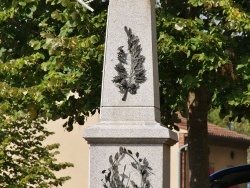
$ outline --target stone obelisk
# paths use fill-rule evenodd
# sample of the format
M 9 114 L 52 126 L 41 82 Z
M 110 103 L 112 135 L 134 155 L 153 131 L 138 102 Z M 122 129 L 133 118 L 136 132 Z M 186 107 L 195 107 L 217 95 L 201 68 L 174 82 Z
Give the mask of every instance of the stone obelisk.
M 104 65 L 103 72 L 102 91 L 99 123 L 88 127 L 84 132 L 84 137 L 90 145 L 90 151 L 89 188 L 95 188 L 108 187 L 113 188 L 117 187 L 121 188 L 125 187 L 154 188 L 169 188 L 170 182 L 170 146 L 177 142 L 177 135 L 173 132 L 160 124 L 160 113 L 157 54 L 156 39 L 155 6 L 155 0 L 109 0 L 108 16 L 106 36 Z

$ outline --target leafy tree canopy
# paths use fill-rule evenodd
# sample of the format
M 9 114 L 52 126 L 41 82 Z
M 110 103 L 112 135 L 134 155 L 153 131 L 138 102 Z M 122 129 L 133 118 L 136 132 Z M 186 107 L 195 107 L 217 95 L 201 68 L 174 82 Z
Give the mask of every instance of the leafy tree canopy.
M 0 0 L 0 98 L 1 102 L 0 109 L 2 114 L 1 125 L 1 135 L 5 132 L 4 125 L 10 127 L 16 123 L 21 126 L 45 123 L 50 120 L 65 118 L 66 122 L 63 126 L 70 132 L 73 128 L 74 121 L 82 125 L 89 112 L 95 113 L 99 106 L 102 64 L 104 47 L 107 2 L 97 1 L 92 2 L 91 6 L 95 7 L 94 13 L 87 12 L 84 8 L 73 0 L 14 0 L 10 1 Z M 204 110 L 207 114 L 209 108 L 221 106 L 221 113 L 227 115 L 230 111 L 235 117 L 240 116 L 249 119 L 250 113 L 250 21 L 250 2 L 246 0 L 162 0 L 157 10 L 158 50 L 159 60 L 161 104 L 162 118 L 163 122 L 173 125 L 177 118 L 172 115 L 176 111 L 186 112 L 189 93 L 201 88 L 205 91 L 208 107 L 204 106 Z M 1 139 L 1 146 L 6 150 L 7 145 L 12 145 L 10 140 L 4 147 Z
M 24 0 L 20 1 L 1 1 L 0 25 L 1 46 L 0 55 L 1 97 L 4 101 L 3 110 L 20 109 L 29 115 L 31 120 L 37 119 L 45 121 L 69 117 L 68 123 L 64 125 L 68 130 L 72 129 L 73 122 L 84 123 L 85 118 L 90 112 L 94 113 L 99 106 L 100 92 L 101 75 L 104 44 L 107 3 L 95 1 L 92 6 L 96 8 L 94 13 L 88 12 L 74 1 L 66 0 L 51 0 L 43 1 Z M 188 92 L 202 85 L 209 89 L 211 107 L 222 106 L 222 111 L 226 114 L 231 110 L 237 115 L 245 116 L 249 119 L 250 90 L 249 81 L 249 60 L 249 35 L 250 25 L 248 1 L 212 0 L 203 0 L 177 1 L 171 0 L 167 2 L 161 1 L 161 5 L 157 10 L 158 47 L 162 101 L 162 107 L 163 121 L 171 122 L 169 115 L 175 110 L 184 111 Z M 70 92 L 77 95 L 68 97 Z M 7 105 L 9 100 L 13 104 Z
M 59 144 L 54 144 L 43 147 L 42 142 L 52 133 L 46 130 L 42 125 L 50 120 L 55 120 L 61 118 L 68 118 L 64 126 L 68 131 L 72 130 L 74 121 L 83 124 L 86 116 L 90 112 L 94 113 L 99 105 L 101 74 L 104 44 L 106 11 L 101 11 L 106 5 L 100 3 L 100 10 L 96 9 L 95 14 L 90 15 L 85 9 L 74 1 L 64 0 L 14 0 L 10 1 L 0 0 L 0 111 L 2 115 L 0 121 L 0 139 L 1 143 L 0 158 L 0 187 L 48 187 L 60 185 L 70 177 L 63 177 L 57 178 L 53 172 L 72 166 L 70 163 L 58 163 L 55 158 Z
M 30 120 L 39 119 L 44 121 L 55 120 L 61 117 L 65 118 L 70 117 L 67 125 L 65 125 L 68 130 L 72 130 L 72 122 L 76 121 L 83 125 L 85 115 L 95 110 L 99 105 L 99 101 L 95 99 L 100 98 L 100 85 L 105 33 L 106 11 L 100 12 L 103 8 L 100 4 L 100 10 L 96 9 L 94 15 L 89 13 L 80 5 L 73 1 L 67 0 L 50 0 L 44 1 L 24 0 L 18 1 L 14 0 L 1 2 L 0 25 L 1 46 L 0 53 L 1 57 L 0 62 L 0 67 L 1 89 L 0 96 L 6 104 L 4 111 L 11 107 L 13 111 L 18 110 L 22 110 L 30 116 Z M 78 95 L 78 98 L 73 96 L 68 97 L 70 92 Z M 12 104 L 8 106 L 10 100 Z
M 214 108 L 221 108 L 221 115 L 231 114 L 233 117 L 250 119 L 250 29 L 250 2 L 245 0 L 169 0 L 167 1 L 161 1 L 161 8 L 157 9 L 158 45 L 159 64 L 160 76 L 161 110 L 164 123 L 173 126 L 178 119 L 174 111 L 179 111 L 187 118 L 188 132 L 188 147 L 190 178 L 190 187 L 194 188 L 209 187 L 209 181 L 208 166 L 209 166 L 207 138 L 207 118 L 209 109 Z
M 221 106 L 221 115 L 226 115 L 231 112 L 234 117 L 243 117 L 250 120 L 250 27 L 250 2 L 246 0 L 240 1 L 223 0 L 219 1 L 215 0 L 190 0 L 183 1 L 169 0 L 166 5 L 162 0 L 162 8 L 158 9 L 158 47 L 162 101 L 162 111 L 164 115 L 170 114 L 172 110 L 185 111 L 188 92 L 200 87 L 206 87 L 208 94 L 208 99 L 210 107 L 215 108 Z M 172 120 L 167 115 L 165 120 Z

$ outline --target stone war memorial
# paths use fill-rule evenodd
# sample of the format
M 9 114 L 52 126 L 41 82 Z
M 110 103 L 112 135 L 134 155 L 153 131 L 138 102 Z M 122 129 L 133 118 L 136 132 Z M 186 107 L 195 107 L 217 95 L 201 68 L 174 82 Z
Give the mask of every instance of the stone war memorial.
M 89 178 L 89 188 L 170 188 L 170 147 L 177 142 L 177 134 L 160 124 L 160 111 L 158 70 L 156 40 L 155 9 L 155 0 L 109 0 L 104 61 L 100 113 L 100 120 L 97 124 L 87 127 L 84 132 L 84 137 L 90 145 Z

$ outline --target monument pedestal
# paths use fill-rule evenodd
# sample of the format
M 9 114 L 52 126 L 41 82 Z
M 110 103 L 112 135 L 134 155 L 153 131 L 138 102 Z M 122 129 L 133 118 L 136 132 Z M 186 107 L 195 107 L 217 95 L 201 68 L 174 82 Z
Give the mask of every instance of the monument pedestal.
M 177 134 L 155 122 L 99 122 L 98 124 L 88 127 L 84 133 L 84 137 L 90 145 L 90 178 L 89 182 L 90 188 L 100 188 L 106 186 L 112 188 L 110 181 L 116 182 L 115 181 L 115 173 L 119 174 L 119 179 L 116 183 L 120 180 L 122 184 L 116 187 L 122 188 L 123 185 L 133 188 L 132 180 L 139 188 L 145 187 L 164 188 L 170 188 L 170 147 L 177 142 Z M 118 163 L 118 171 L 112 171 L 112 168 L 116 168 L 110 161 L 110 157 L 111 155 L 114 162 L 118 153 L 119 157 L 124 156 Z M 127 153 L 125 154 L 119 152 L 121 147 L 126 149 Z M 109 181 L 106 181 L 107 175 L 111 172 Z M 145 165 L 145 160 L 146 162 L 145 172 L 142 171 Z
M 160 116 L 159 87 L 156 40 L 155 9 L 155 0 L 109 0 L 109 6 L 105 48 L 105 57 L 104 62 L 100 116 L 100 122 L 85 129 L 84 137 L 90 145 L 90 173 L 89 188 L 95 188 L 169 188 L 170 182 L 170 146 L 177 142 L 177 134 L 166 128 L 160 124 Z

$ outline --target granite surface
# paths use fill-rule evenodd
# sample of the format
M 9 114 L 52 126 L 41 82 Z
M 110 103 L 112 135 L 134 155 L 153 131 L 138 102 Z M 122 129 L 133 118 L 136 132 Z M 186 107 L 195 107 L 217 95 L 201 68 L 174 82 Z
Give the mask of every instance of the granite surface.
M 155 0 L 142 0 L 138 1 L 132 0 L 111 0 L 109 3 L 108 19 L 106 36 L 105 53 L 102 90 L 101 105 L 103 107 L 110 107 L 119 106 L 134 107 L 139 106 L 160 108 L 159 98 L 158 70 L 156 44 L 156 34 L 154 6 Z M 141 84 L 136 95 L 128 94 L 126 101 L 122 101 L 123 94 L 119 93 L 119 88 L 112 82 L 113 78 L 117 73 L 114 67 L 118 63 L 117 54 L 119 46 L 124 46 L 125 51 L 127 48 L 127 35 L 124 29 L 125 26 L 132 29 L 133 33 L 139 38 L 142 50 L 141 54 L 146 57 L 144 64 L 147 79 L 146 82 Z
M 83 137 L 87 140 L 90 145 L 90 171 L 89 188 L 96 188 L 106 187 L 113 188 L 110 184 L 112 177 L 114 181 L 123 180 L 122 182 L 130 187 L 135 183 L 139 187 L 146 187 L 146 183 L 150 184 L 149 188 L 169 188 L 170 166 L 170 147 L 178 141 L 177 134 L 170 130 L 160 124 L 160 110 L 158 70 L 156 40 L 155 9 L 155 0 L 109 0 L 108 19 L 106 37 L 101 100 L 100 117 L 100 122 L 85 129 Z M 144 65 L 146 81 L 140 84 L 136 94 L 133 95 L 129 93 L 125 101 L 122 100 L 123 95 L 112 81 L 117 74 L 115 67 L 119 61 L 117 55 L 119 47 L 124 46 L 123 49 L 127 51 L 128 45 L 128 36 L 124 29 L 125 26 L 131 29 L 134 35 L 139 37 L 142 50 L 141 53 L 145 58 Z M 127 152 L 123 153 L 119 152 L 120 148 L 126 148 Z M 145 168 L 148 171 L 144 172 Z

